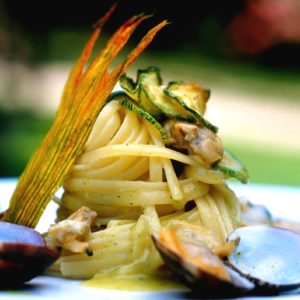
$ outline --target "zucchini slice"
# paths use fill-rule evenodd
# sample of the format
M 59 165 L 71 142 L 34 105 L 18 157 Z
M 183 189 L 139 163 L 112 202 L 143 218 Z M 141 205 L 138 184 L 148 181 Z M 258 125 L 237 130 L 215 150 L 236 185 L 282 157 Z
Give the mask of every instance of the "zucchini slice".
M 135 113 L 140 117 L 144 119 L 154 125 L 159 132 L 165 144 L 169 144 L 169 141 L 165 130 L 155 118 L 150 114 L 146 111 L 139 107 L 137 103 L 129 97 L 126 93 L 122 92 L 115 92 L 113 93 L 112 93 L 108 100 L 109 101 L 115 100 L 117 101 L 123 106 L 131 111 Z
M 237 179 L 243 183 L 247 183 L 249 176 L 248 172 L 246 168 L 238 158 L 228 150 L 224 148 L 224 151 L 222 159 L 215 165 L 215 169 L 217 169 L 230 176 Z
M 218 129 L 217 127 L 206 120 L 203 116 L 206 107 L 206 103 L 209 97 L 210 92 L 201 88 L 201 87 L 195 84 L 191 84 L 180 82 L 182 83 L 176 82 L 170 82 L 165 90 L 164 88 L 164 93 L 168 95 L 169 97 L 174 99 L 191 115 L 192 115 L 195 120 L 205 127 L 211 130 L 215 133 L 217 133 Z
M 145 89 L 144 86 L 149 81 L 157 86 L 160 86 L 162 82 L 160 75 L 160 70 L 156 67 L 150 67 L 144 69 L 138 70 L 137 79 L 135 83 L 132 79 L 125 75 L 122 76 L 120 80 L 120 85 L 121 87 L 129 97 L 133 99 L 139 103 L 140 107 L 157 119 L 160 119 L 162 115 L 162 111 L 152 102 Z
M 193 110 L 196 111 L 202 115 L 204 115 L 206 108 L 206 104 L 210 96 L 210 90 L 205 89 L 195 83 L 191 83 L 177 82 L 174 81 L 169 83 L 166 89 L 166 92 L 173 97 L 176 97 L 188 107 Z
M 125 92 L 128 96 L 136 101 L 138 101 L 138 93 L 137 84 L 133 81 L 134 80 L 126 75 L 128 74 L 124 74 L 120 77 L 119 82 L 119 83 L 121 87 Z
M 140 74 L 139 78 L 141 87 L 140 88 L 147 100 L 143 101 L 143 98 L 139 100 L 142 107 L 143 102 L 149 102 L 150 103 L 159 109 L 162 113 L 168 117 L 173 118 L 182 118 L 188 120 L 193 120 L 192 116 L 189 112 L 184 109 L 177 99 L 170 97 L 166 94 L 161 86 L 161 81 L 159 73 L 159 69 L 152 67 L 145 70 Z
M 205 110 L 205 104 L 209 97 L 209 91 L 202 88 L 195 84 L 191 84 L 172 82 L 164 89 L 162 86 L 162 81 L 159 68 L 152 66 L 138 71 L 136 82 L 125 75 L 121 76 L 120 84 L 127 95 L 138 102 L 140 107 L 159 121 L 164 115 L 170 118 L 180 119 L 192 122 L 198 122 L 216 133 L 218 128 L 207 121 L 202 115 Z

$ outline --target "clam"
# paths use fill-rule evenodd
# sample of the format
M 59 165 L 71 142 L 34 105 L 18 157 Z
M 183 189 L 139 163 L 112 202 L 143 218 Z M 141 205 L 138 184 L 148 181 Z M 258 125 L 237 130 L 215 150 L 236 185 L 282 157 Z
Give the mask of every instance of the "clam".
M 28 281 L 34 277 L 40 274 L 58 258 L 59 254 L 58 250 L 47 248 L 43 237 L 35 230 L 25 226 L 4 222 L 0 222 L 0 288 L 10 288 L 17 287 Z
M 262 224 L 271 225 L 273 221 L 273 218 L 271 213 L 267 208 L 266 206 L 258 204 L 255 204 L 243 199 L 240 199 L 241 205 L 241 223 L 246 226 Z
M 300 235 L 289 230 L 285 229 L 262 225 L 242 227 L 237 229 L 229 235 L 228 240 L 234 240 L 238 239 L 239 243 L 232 253 L 228 257 L 228 264 L 241 274 L 255 283 L 257 293 L 275 294 L 284 291 L 294 289 L 300 287 L 300 261 L 299 257 L 300 249 Z
M 300 287 L 300 262 L 299 258 L 300 248 L 300 235 L 294 232 L 284 229 L 263 225 L 247 226 L 236 229 L 229 235 L 227 243 L 235 245 L 226 257 L 220 257 L 214 249 L 207 246 L 205 242 L 195 244 L 191 242 L 188 243 L 176 235 L 176 232 L 163 229 L 160 237 L 153 237 L 154 242 L 163 259 L 168 266 L 197 296 L 214 297 L 227 297 L 247 295 L 273 295 Z
M 300 223 L 295 221 L 283 219 L 275 219 L 274 221 L 273 219 L 272 225 L 276 227 L 287 229 L 295 232 L 299 234 L 300 234 Z
M 189 287 L 197 296 L 212 297 L 236 296 L 248 293 L 254 289 L 255 285 L 246 278 L 242 276 L 237 272 L 229 267 L 216 255 L 215 255 L 205 243 L 197 243 L 197 245 L 184 241 L 176 236 L 176 235 L 173 231 L 163 229 L 162 233 L 160 237 L 153 237 L 154 244 L 160 253 L 163 259 L 167 265 L 178 278 Z

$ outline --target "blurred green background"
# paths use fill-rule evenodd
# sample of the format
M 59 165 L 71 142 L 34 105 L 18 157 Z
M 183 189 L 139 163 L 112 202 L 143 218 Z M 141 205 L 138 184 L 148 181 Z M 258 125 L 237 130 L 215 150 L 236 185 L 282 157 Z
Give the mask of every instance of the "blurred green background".
M 194 81 L 212 90 L 206 117 L 220 128 L 220 135 L 225 146 L 233 151 L 247 166 L 252 182 L 291 185 L 300 185 L 300 82 L 300 2 L 295 0 L 219 1 L 201 1 L 201 9 L 196 1 L 187 0 L 183 2 L 169 1 L 127 1 L 121 0 L 115 13 L 105 28 L 104 35 L 97 47 L 99 49 L 109 34 L 133 14 L 143 12 L 154 15 L 137 30 L 128 46 L 121 54 L 119 60 L 150 27 L 166 17 L 171 24 L 163 29 L 149 47 L 129 70 L 130 76 L 135 76 L 136 70 L 152 64 L 160 67 L 164 81 L 173 80 Z M 79 55 L 91 31 L 91 26 L 108 8 L 114 2 L 108 1 L 87 1 L 63 6 L 61 1 L 42 2 L 32 1 L 0 0 L 0 177 L 16 177 L 20 175 L 30 157 L 51 125 L 63 86 L 73 62 Z

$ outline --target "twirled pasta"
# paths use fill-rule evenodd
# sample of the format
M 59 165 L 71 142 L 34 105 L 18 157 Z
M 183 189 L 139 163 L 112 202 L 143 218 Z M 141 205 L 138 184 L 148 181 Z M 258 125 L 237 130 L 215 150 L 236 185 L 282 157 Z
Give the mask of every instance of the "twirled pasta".
M 116 272 L 120 274 L 133 274 L 138 273 L 153 274 L 163 262 L 151 242 L 151 234 L 159 233 L 161 226 L 171 227 L 180 222 L 197 225 L 211 233 L 222 244 L 230 232 L 239 225 L 239 203 L 233 192 L 228 188 L 224 181 L 226 177 L 222 172 L 208 168 L 199 158 L 166 147 L 158 130 L 146 120 L 124 107 L 117 101 L 110 101 L 103 108 L 100 113 L 84 149 L 71 169 L 64 183 L 64 193 L 61 200 L 58 222 L 81 207 L 86 206 L 98 213 L 97 222 L 102 225 L 101 230 L 89 234 L 87 240 L 93 250 L 93 256 L 89 257 L 84 253 L 76 254 L 70 253 L 60 258 L 56 266 L 65 277 L 88 278 L 98 273 Z M 174 169 L 174 162 L 179 165 L 179 171 Z

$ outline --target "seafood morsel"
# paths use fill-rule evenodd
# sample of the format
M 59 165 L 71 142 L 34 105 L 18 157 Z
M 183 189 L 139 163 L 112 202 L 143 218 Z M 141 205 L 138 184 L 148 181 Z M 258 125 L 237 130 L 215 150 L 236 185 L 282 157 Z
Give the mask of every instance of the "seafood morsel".
M 212 251 L 204 240 L 195 244 L 191 238 L 188 242 L 177 235 L 173 231 L 163 228 L 160 237 L 153 237 L 153 241 L 165 262 L 177 277 L 193 290 L 192 291 L 199 296 L 212 297 L 236 296 L 248 293 L 254 289 L 254 284 L 234 270 L 228 267 L 219 256 Z M 233 250 L 236 240 L 222 246 L 229 252 Z M 217 247 L 220 251 L 221 244 Z
M 81 253 L 85 252 L 89 255 L 92 255 L 92 250 L 89 244 L 85 239 L 91 232 L 91 228 L 97 215 L 97 213 L 91 210 L 87 207 L 82 207 L 76 211 L 65 220 L 61 221 L 53 226 L 48 230 L 47 240 L 47 245 L 51 247 L 56 246 L 71 251 L 75 253 Z
M 300 235 L 288 230 L 263 225 L 241 227 L 233 231 L 229 236 L 226 244 L 228 249 L 231 249 L 224 258 L 219 257 L 205 242 L 194 244 L 191 239 L 188 243 L 174 232 L 174 231 L 163 229 L 159 237 L 153 237 L 154 242 L 162 257 L 170 269 L 198 295 L 211 297 L 220 296 L 263 295 L 275 295 L 281 292 L 295 289 L 300 287 L 300 281 L 299 277 L 300 271 L 299 255 L 300 249 Z M 229 244 L 234 247 L 228 247 Z
M 174 120 L 170 119 L 163 125 L 166 131 L 169 139 L 170 145 L 177 149 L 182 150 L 186 150 L 191 153 L 197 155 L 209 166 L 218 161 L 222 158 L 223 154 L 223 147 L 220 138 L 211 130 L 198 124 L 188 123 L 190 122 Z

